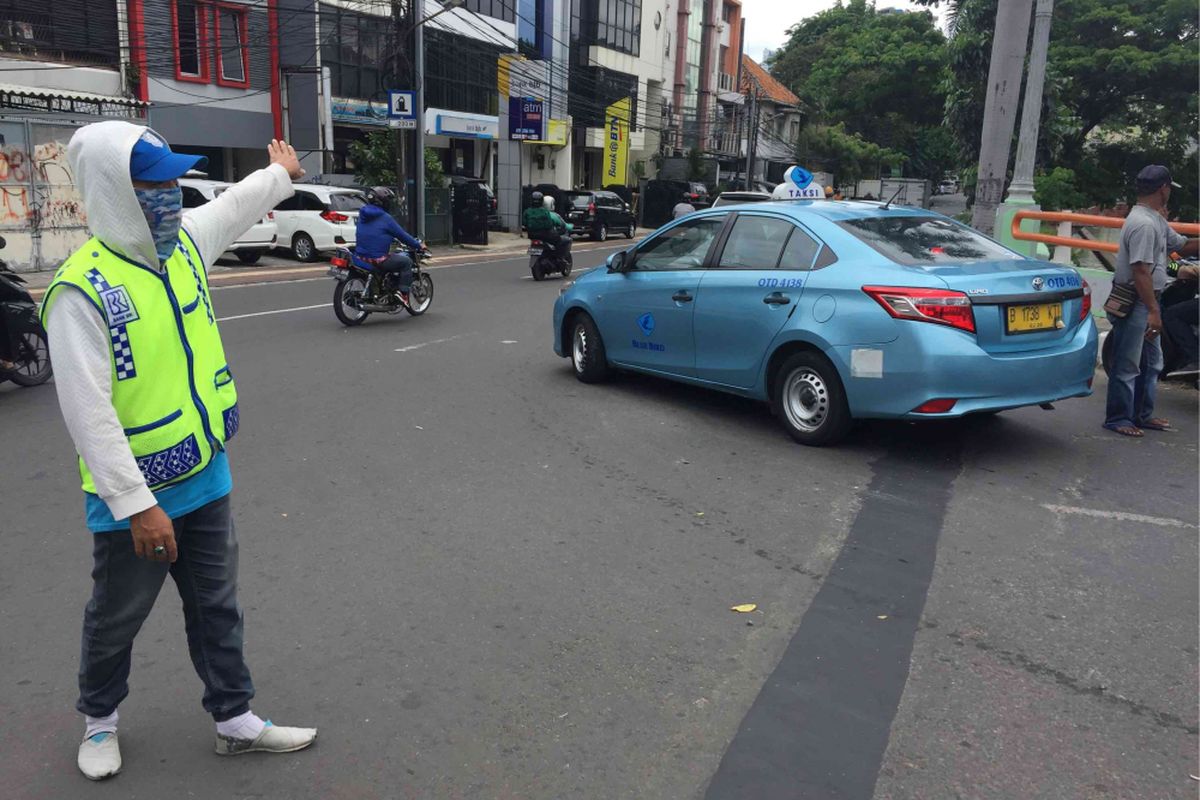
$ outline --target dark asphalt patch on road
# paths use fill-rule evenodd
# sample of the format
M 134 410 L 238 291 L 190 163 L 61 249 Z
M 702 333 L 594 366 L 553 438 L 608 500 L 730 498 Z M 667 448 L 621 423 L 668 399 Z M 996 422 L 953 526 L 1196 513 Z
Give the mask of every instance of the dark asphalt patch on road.
M 743 720 L 706 792 L 708 800 L 806 798 L 829 800 L 870 800 L 907 678 L 912 648 L 934 568 L 938 540 L 961 461 L 961 447 L 952 434 L 937 442 L 896 442 L 872 464 L 873 476 L 844 545 L 780 661 Z

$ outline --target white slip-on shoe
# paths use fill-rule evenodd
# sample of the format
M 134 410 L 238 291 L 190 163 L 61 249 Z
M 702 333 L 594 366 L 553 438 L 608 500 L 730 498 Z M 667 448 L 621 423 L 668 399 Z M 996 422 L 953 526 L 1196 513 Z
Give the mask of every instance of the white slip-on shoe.
M 252 752 L 262 752 L 283 753 L 296 751 L 306 748 L 314 742 L 317 736 L 317 729 L 311 728 L 276 726 L 268 721 L 262 733 L 255 739 L 241 739 L 218 734 L 216 738 L 216 752 L 220 755 L 234 755 Z
M 77 764 L 84 776 L 93 781 L 99 781 L 117 774 L 123 768 L 116 732 L 100 732 L 82 741 L 78 751 Z

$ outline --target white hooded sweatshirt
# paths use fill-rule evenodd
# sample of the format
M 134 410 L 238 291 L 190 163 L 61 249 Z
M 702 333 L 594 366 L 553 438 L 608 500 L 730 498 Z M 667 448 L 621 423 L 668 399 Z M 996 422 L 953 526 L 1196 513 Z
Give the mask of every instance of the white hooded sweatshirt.
M 93 475 L 98 493 L 116 520 L 125 519 L 157 504 L 139 469 L 112 404 L 112 372 L 108 326 L 97 309 L 80 291 L 60 290 L 47 318 L 47 332 L 57 394 L 65 421 L 76 448 Z M 83 202 L 91 233 L 112 249 L 137 262 L 161 271 L 148 223 L 134 193 L 130 169 L 131 149 L 147 128 L 122 121 L 107 121 L 84 126 L 75 133 L 68 146 L 68 155 Z M 275 164 L 253 173 L 206 205 L 184 211 L 182 225 L 193 239 L 207 269 L 248 228 L 294 191 L 286 168 Z

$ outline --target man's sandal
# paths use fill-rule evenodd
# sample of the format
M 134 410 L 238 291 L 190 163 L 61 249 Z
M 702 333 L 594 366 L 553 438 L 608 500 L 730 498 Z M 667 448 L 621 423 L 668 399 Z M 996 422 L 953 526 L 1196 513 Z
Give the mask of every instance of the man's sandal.
M 1107 430 L 1117 433 L 1121 435 L 1133 438 L 1140 438 L 1144 436 L 1143 432 L 1140 428 L 1133 426 L 1127 426 L 1111 427 L 1105 426 Z
M 1154 418 L 1141 423 L 1140 427 L 1146 429 L 1157 431 L 1168 431 L 1172 430 L 1169 420 L 1161 418 Z

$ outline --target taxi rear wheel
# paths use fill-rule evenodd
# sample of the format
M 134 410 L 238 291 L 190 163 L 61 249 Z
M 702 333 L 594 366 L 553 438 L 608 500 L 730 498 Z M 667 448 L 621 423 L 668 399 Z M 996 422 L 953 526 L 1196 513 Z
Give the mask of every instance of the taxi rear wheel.
M 823 356 L 814 352 L 805 351 L 796 353 L 786 359 L 776 373 L 771 397 L 773 411 L 789 434 L 799 443 L 812 446 L 821 446 L 834 443 L 844 437 L 852 423 L 840 378 L 834 366 Z
M 584 383 L 597 383 L 606 380 L 610 373 L 603 342 L 594 320 L 587 313 L 579 312 L 573 318 L 569 327 L 572 364 L 577 378 Z

